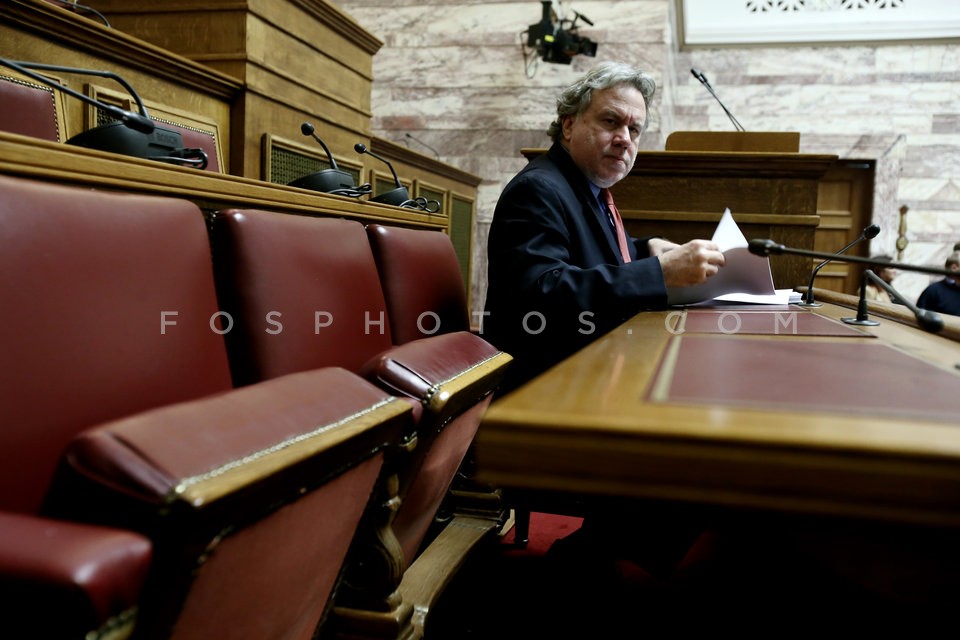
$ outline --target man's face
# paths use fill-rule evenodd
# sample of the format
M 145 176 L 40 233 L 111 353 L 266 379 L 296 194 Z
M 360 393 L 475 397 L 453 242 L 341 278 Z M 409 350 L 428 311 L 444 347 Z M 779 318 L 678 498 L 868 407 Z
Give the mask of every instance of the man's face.
M 641 93 L 631 85 L 621 85 L 593 92 L 590 105 L 585 112 L 578 116 L 565 118 L 562 124 L 563 141 L 575 163 L 591 182 L 602 188 L 610 187 L 626 176 L 632 168 L 636 158 L 637 145 L 646 117 L 646 106 Z

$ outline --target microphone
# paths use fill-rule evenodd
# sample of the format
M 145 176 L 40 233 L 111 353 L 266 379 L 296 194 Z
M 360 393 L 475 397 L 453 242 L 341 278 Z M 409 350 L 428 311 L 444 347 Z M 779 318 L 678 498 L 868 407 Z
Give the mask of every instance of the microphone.
M 406 132 L 405 137 L 412 140 L 416 142 L 422 146 L 430 150 L 434 155 L 437 160 L 441 157 L 437 150 L 424 142 L 418 138 L 415 137 L 408 132 Z
M 872 271 L 865 269 L 862 276 L 857 316 L 853 318 L 842 318 L 843 321 L 849 324 L 874 326 L 880 323 L 867 318 L 866 284 L 868 279 L 888 292 L 893 299 L 907 307 L 914 315 L 919 326 L 929 332 L 935 333 L 943 330 L 943 321 L 940 315 L 932 311 L 919 308 L 904 297 L 898 291 Z
M 116 121 L 98 126 L 80 133 L 67 140 L 67 144 L 165 162 L 191 166 L 201 169 L 207 168 L 208 157 L 204 149 L 184 148 L 181 134 L 176 130 L 158 127 L 150 117 L 140 97 L 129 83 L 112 71 L 86 69 L 24 61 L 17 61 L 0 58 L 0 64 L 16 71 L 44 85 L 63 92 L 103 111 Z M 33 69 L 97 76 L 114 80 L 126 90 L 137 104 L 138 112 L 133 112 L 88 96 L 31 70 Z
M 359 154 L 367 154 L 387 164 L 393 176 L 396 187 L 394 189 L 378 195 L 369 199 L 368 201 L 401 206 L 409 200 L 408 190 L 402 184 L 394 168 L 390 162 L 384 158 L 372 152 L 363 143 L 355 143 L 354 150 Z
M 956 272 L 941 268 L 888 261 L 882 261 L 856 256 L 839 255 L 789 247 L 769 239 L 750 239 L 748 243 L 748 250 L 755 255 L 764 256 L 788 254 L 833 260 L 844 262 L 861 264 L 873 267 L 882 267 L 938 275 L 954 276 Z
M 288 183 L 288 186 L 341 195 L 354 195 L 356 188 L 353 176 L 349 173 L 340 169 L 329 149 L 320 137 L 316 135 L 314 125 L 305 121 L 301 126 L 301 133 L 305 136 L 311 136 L 318 142 L 328 157 L 330 168 L 321 170 L 296 179 Z
M 812 271 L 806 294 L 804 300 L 798 304 L 801 306 L 812 307 L 822 306 L 814 300 L 813 287 L 815 278 L 821 268 L 834 258 L 830 258 L 817 265 Z M 854 240 L 835 253 L 834 256 L 839 256 L 856 244 L 866 239 L 871 239 L 876 237 L 880 231 L 879 225 L 871 224 L 863 230 L 859 236 Z
M 708 91 L 718 103 L 731 121 L 736 129 L 742 132 L 746 130 L 743 127 L 739 122 L 727 108 L 720 99 L 712 87 L 704 74 L 695 68 L 691 68 L 690 70 L 692 74 Z

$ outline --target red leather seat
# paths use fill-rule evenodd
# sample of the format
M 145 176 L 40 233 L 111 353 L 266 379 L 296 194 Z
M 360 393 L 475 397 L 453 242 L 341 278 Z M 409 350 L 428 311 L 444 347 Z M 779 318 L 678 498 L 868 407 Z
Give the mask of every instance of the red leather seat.
M 386 446 L 396 440 L 410 419 L 410 406 L 343 369 L 327 368 L 282 377 L 203 399 L 163 407 L 85 431 L 71 443 L 51 491 L 48 510 L 64 518 L 103 521 L 152 534 L 155 559 L 138 614 L 135 638 L 311 639 L 322 622 L 351 543 L 380 473 Z
M 21 573 L 5 573 L 3 595 L 10 596 L 23 617 L 6 624 L 29 619 L 32 632 L 42 636 L 46 625 L 78 625 L 70 631 L 78 637 L 135 607 L 151 547 L 143 536 L 104 530 L 104 543 L 96 543 L 97 531 L 28 518 L 40 516 L 58 459 L 74 435 L 96 424 L 144 410 L 229 389 L 231 385 L 222 338 L 210 330 L 209 319 L 217 311 L 206 235 L 200 211 L 189 202 L 84 190 L 0 176 L 0 297 L 5 303 L 0 323 L 5 365 L 0 372 L 0 512 L 19 514 L 17 527 L 0 528 L 0 568 L 18 567 Z M 24 583 L 45 592 L 45 599 L 38 601 L 25 596 Z M 50 611 L 78 612 L 75 618 L 55 620 Z M 23 563 L 32 553 L 44 562 L 30 567 Z M 163 311 L 177 324 L 163 331 Z M 66 543 L 74 531 L 89 542 Z M 42 554 L 37 547 L 50 534 Z M 105 544 L 117 545 L 111 553 L 104 550 Z
M 376 224 L 368 224 L 366 229 L 383 288 L 393 341 L 400 344 L 431 335 L 471 330 L 466 292 L 455 250 L 449 236 L 441 232 L 413 229 Z
M 235 324 L 226 337 L 236 383 L 244 384 L 296 371 L 335 365 L 357 371 L 392 393 L 405 395 L 417 404 L 419 411 L 414 454 L 395 458 L 401 502 L 392 527 L 402 549 L 401 570 L 412 563 L 474 435 L 480 416 L 510 357 L 474 335 L 464 331 L 410 341 L 396 347 L 379 274 L 363 224 L 354 221 L 289 215 L 253 210 L 227 210 L 215 214 L 213 228 L 215 262 L 222 305 Z M 401 576 L 393 574 L 378 586 L 354 577 L 350 593 L 358 599 L 387 598 Z
M 10 132 L 56 142 L 65 139 L 66 135 L 62 129 L 62 114 L 58 113 L 58 97 L 52 88 L 41 85 L 28 78 L 24 78 L 4 68 L 0 68 L 0 105 L 3 105 L 4 116 L 0 120 L 0 129 Z
M 0 599 L 5 606 L 4 634 L 19 637 L 76 638 L 103 633 L 141 637 L 310 637 L 319 623 L 354 529 L 369 500 L 385 448 L 412 421 L 410 406 L 344 369 L 327 369 L 234 391 L 222 331 L 227 327 L 218 308 L 206 222 L 198 207 L 186 201 L 76 188 L 0 176 L 0 343 L 5 367 L 0 368 Z

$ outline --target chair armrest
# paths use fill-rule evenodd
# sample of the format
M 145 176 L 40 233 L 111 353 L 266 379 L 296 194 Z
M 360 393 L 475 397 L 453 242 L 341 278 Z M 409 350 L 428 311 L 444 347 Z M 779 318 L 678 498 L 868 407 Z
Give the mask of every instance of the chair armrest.
M 0 513 L 0 598 L 6 611 L 16 613 L 4 619 L 4 634 L 12 627 L 27 633 L 16 637 L 67 637 L 82 638 L 86 633 L 115 624 L 132 624 L 134 612 L 149 570 L 152 553 L 151 541 L 139 534 L 123 530 L 12 513 Z
M 481 338 L 467 331 L 439 334 L 398 345 L 377 355 L 365 364 L 361 371 L 363 376 L 394 393 L 418 399 L 424 406 L 441 423 L 474 405 L 498 387 L 512 358 Z

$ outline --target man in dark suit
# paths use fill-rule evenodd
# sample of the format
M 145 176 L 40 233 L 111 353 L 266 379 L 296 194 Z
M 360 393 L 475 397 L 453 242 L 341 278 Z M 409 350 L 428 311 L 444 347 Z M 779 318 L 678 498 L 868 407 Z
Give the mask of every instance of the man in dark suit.
M 947 314 L 960 316 L 960 252 L 956 251 L 946 258 L 944 269 L 951 271 L 956 275 L 946 277 L 927 286 L 920 295 L 915 306 L 924 309 Z
M 658 237 L 626 238 L 615 205 L 607 204 L 607 189 L 629 174 L 636 158 L 638 141 L 648 119 L 648 107 L 656 86 L 651 77 L 623 63 L 604 63 L 595 68 L 562 92 L 557 101 L 557 117 L 548 132 L 554 143 L 547 153 L 531 161 L 505 188 L 496 207 L 488 239 L 488 289 L 482 335 L 515 358 L 501 393 L 507 393 L 643 310 L 662 309 L 668 304 L 667 287 L 696 286 L 719 271 L 725 258 L 713 242 L 695 239 L 681 246 Z M 626 556 L 654 574 L 667 575 L 705 527 L 699 512 L 659 502 L 641 505 L 605 505 L 589 514 L 581 530 L 556 545 L 601 554 L 604 562 Z
M 636 158 L 638 141 L 648 119 L 648 106 L 656 88 L 653 78 L 622 62 L 601 64 L 562 92 L 557 101 L 557 117 L 548 131 L 554 142 L 548 152 L 529 163 L 504 189 L 496 207 L 488 239 L 488 287 L 482 335 L 515 358 L 501 393 L 506 393 L 642 311 L 667 306 L 667 288 L 699 284 L 719 270 L 725 259 L 714 243 L 699 239 L 680 246 L 660 238 L 625 238 L 625 250 L 619 248 L 615 215 L 604 202 L 607 189 L 629 174 Z

